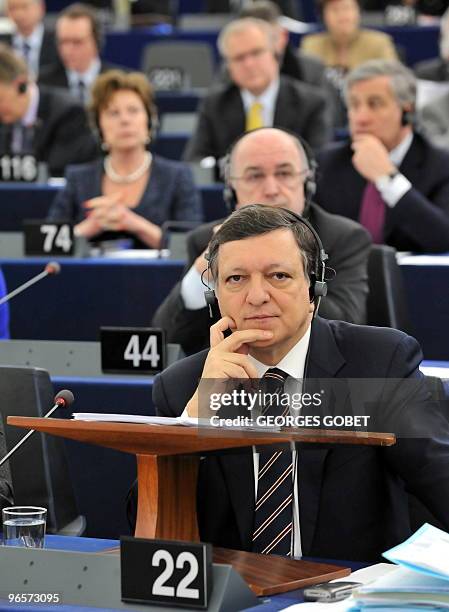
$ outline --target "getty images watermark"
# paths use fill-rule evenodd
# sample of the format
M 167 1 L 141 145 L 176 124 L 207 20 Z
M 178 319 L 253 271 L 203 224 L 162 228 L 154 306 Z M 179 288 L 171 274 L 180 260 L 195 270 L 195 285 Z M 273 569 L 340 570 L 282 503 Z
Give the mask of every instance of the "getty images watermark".
M 374 379 L 338 378 L 310 378 L 303 380 L 288 378 L 282 391 L 278 393 L 267 392 L 263 380 L 201 379 L 199 387 L 199 423 L 212 427 L 272 429 L 297 428 L 348 430 L 364 432 L 389 432 L 404 438 L 430 438 L 433 434 L 432 418 L 423 419 L 422 414 L 431 415 L 442 408 L 431 396 L 426 378 L 417 376 L 405 378 Z

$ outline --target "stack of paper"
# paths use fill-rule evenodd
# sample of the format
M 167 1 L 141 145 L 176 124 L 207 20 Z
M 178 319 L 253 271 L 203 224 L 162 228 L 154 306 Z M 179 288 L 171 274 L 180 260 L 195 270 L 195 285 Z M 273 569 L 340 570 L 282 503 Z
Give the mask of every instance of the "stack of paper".
M 389 610 L 419 610 L 424 611 L 449 610 L 449 534 L 426 523 L 411 537 L 403 543 L 386 552 L 383 556 L 390 561 L 399 565 L 396 570 L 380 578 L 369 585 L 357 589 L 353 595 L 354 600 L 352 609 L 385 612 Z

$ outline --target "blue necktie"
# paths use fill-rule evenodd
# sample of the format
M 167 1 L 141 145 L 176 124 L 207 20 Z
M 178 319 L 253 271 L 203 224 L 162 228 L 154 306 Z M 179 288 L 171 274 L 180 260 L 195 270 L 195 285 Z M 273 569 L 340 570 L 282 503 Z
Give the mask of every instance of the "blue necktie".
M 260 447 L 258 477 L 257 498 L 255 510 L 253 541 L 253 552 L 268 554 L 291 555 L 293 520 L 293 487 L 292 476 L 293 468 L 291 450 L 282 451 L 276 450 L 271 447 L 264 446 Z M 276 368 L 267 370 L 262 380 L 264 393 L 278 397 L 283 393 L 286 373 Z M 264 405 L 264 414 L 276 416 L 280 415 L 285 416 L 289 411 L 289 406 L 284 406 L 275 401 Z

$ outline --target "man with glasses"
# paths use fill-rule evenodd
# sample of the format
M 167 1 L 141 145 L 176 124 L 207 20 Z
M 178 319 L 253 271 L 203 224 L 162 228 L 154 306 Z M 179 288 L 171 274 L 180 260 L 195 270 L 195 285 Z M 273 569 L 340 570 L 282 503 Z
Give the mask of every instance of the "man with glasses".
M 313 188 L 314 161 L 306 153 L 301 143 L 294 135 L 278 128 L 262 128 L 243 135 L 234 145 L 226 161 L 225 172 L 225 195 L 230 206 L 240 207 L 254 203 L 287 208 L 307 218 L 319 234 L 329 258 L 327 265 L 335 270 L 335 278 L 329 279 L 327 296 L 323 298 L 320 309 L 321 316 L 331 319 L 338 319 L 356 323 L 364 323 L 366 319 L 366 299 L 368 290 L 366 269 L 370 243 L 367 233 L 359 224 L 336 215 L 328 214 L 312 202 Z M 201 274 L 208 268 L 204 253 L 212 236 L 222 221 L 215 221 L 195 229 L 187 236 L 188 260 L 183 279 L 173 289 L 156 313 L 152 323 L 167 330 L 167 341 L 181 344 L 186 353 L 194 353 L 208 346 L 211 321 L 205 301 Z
M 285 128 L 302 137 L 316 150 L 330 139 L 330 119 L 325 96 L 319 88 L 279 74 L 279 63 L 276 52 L 276 35 L 271 24 L 259 19 L 249 17 L 232 21 L 221 32 L 218 41 L 218 46 L 227 68 L 231 82 L 215 86 L 203 100 L 199 112 L 197 127 L 187 146 L 184 156 L 189 160 L 197 160 L 211 156 L 219 159 L 225 154 L 231 144 L 240 134 L 255 128 L 274 126 Z
M 61 62 L 41 71 L 39 83 L 56 87 L 69 88 L 73 96 L 83 104 L 88 104 L 90 89 L 97 76 L 104 71 L 118 67 L 101 60 L 99 54 L 101 46 L 101 28 L 94 9 L 81 3 L 77 3 L 69 6 L 60 13 L 56 25 L 56 41 Z

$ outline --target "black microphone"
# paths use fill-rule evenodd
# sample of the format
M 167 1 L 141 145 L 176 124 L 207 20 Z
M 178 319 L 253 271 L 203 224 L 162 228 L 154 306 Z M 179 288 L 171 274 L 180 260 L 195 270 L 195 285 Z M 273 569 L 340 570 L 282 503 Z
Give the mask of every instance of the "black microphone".
M 43 271 L 11 292 L 0 299 L 0 305 L 1 305 L 7 302 L 11 299 L 42 279 L 48 276 L 58 274 L 62 268 L 58 262 L 49 262 L 45 267 L 44 271 Z
M 62 390 L 54 397 L 54 405 L 47 414 L 45 414 L 43 418 L 47 418 L 51 416 L 56 409 L 60 408 L 66 408 L 70 406 L 74 401 L 74 397 L 73 393 L 69 390 Z M 0 467 L 12 456 L 16 451 L 35 431 L 34 429 L 31 429 L 0 461 Z

